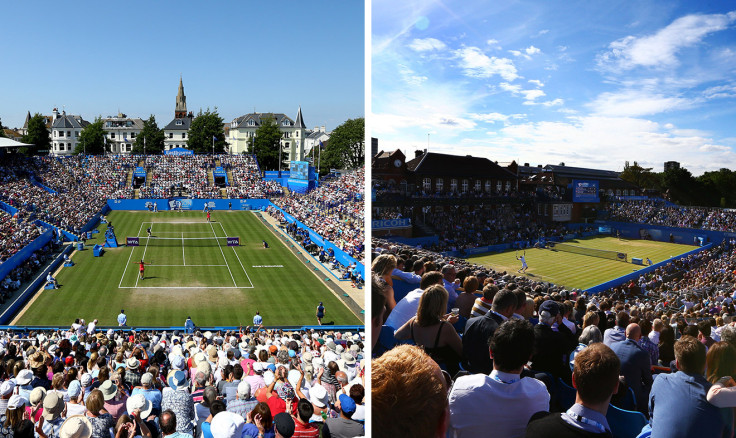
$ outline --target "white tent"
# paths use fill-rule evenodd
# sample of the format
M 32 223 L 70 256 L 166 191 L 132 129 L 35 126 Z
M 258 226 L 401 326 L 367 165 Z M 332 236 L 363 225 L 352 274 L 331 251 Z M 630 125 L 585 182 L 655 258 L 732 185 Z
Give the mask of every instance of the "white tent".
M 8 138 L 2 137 L 0 137 L 0 148 L 10 148 L 17 147 L 32 146 L 31 144 L 27 144 L 16 141 Z

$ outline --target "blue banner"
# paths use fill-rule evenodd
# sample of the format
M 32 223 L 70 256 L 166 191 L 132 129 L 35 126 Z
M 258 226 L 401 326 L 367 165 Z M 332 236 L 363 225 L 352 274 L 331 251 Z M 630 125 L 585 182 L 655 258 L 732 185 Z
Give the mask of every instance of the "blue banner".
M 16 216 L 14 215 L 19 211 L 16 208 L 4 202 L 0 201 L 0 210 L 6 211 L 8 213 L 12 216 Z
M 193 150 L 191 150 L 184 148 L 174 148 L 164 151 L 164 155 L 179 156 L 190 155 L 194 155 L 194 154 Z
M 134 177 L 141 177 L 145 178 L 147 173 L 144 167 L 136 167 L 134 171 Z
M 271 205 L 270 201 L 263 199 L 180 199 L 188 202 L 188 208 L 195 211 L 202 211 L 206 203 L 209 208 L 215 210 L 258 210 Z M 170 210 L 170 201 L 175 201 L 178 199 L 116 199 L 106 201 L 111 210 L 149 210 L 149 206 L 156 202 L 158 210 L 162 211 L 166 210 Z
M 403 218 L 399 219 L 374 220 L 372 220 L 372 229 L 383 229 L 402 228 L 406 228 L 411 227 L 411 218 Z
M 600 202 L 599 195 L 599 182 L 591 180 L 573 180 L 572 184 L 573 196 L 572 198 L 573 202 L 596 203 Z
M 0 265 L 0 280 L 4 279 L 12 270 L 19 266 L 29 258 L 34 252 L 47 244 L 53 238 L 53 230 L 48 229 L 38 237 Z
M 216 167 L 213 172 L 213 176 L 216 177 L 226 177 L 226 172 L 223 167 Z

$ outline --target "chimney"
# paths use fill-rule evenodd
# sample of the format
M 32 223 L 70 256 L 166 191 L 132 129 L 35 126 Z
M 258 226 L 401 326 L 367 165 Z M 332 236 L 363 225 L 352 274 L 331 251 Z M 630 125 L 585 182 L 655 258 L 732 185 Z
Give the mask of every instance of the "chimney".
M 538 168 L 542 168 L 542 165 L 540 164 L 537 165 Z
M 563 166 L 565 166 L 565 164 L 566 163 L 562 162 L 558 165 Z
M 415 153 L 415 158 L 419 158 L 423 156 L 426 152 L 426 148 L 424 151 L 420 150 L 416 150 Z
M 529 163 L 524 163 L 525 168 L 526 167 L 529 167 Z

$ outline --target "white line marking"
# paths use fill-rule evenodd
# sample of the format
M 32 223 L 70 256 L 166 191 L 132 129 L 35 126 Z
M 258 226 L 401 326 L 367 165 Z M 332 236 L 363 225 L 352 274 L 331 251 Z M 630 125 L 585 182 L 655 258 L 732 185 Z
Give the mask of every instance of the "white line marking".
M 154 267 L 152 266 L 161 267 L 210 267 L 224 267 L 228 265 L 177 265 L 164 265 L 148 264 L 149 267 Z
M 170 286 L 160 287 L 144 286 L 139 287 L 120 287 L 126 289 L 249 289 L 254 288 L 254 286 L 244 287 L 231 287 L 227 286 L 219 287 L 192 287 Z
M 144 252 L 141 260 L 145 260 L 145 256 L 147 249 L 148 243 L 150 239 L 147 239 L 146 244 L 144 248 Z M 135 288 L 136 287 L 140 278 L 140 271 L 139 274 L 136 278 Z M 154 225 L 151 225 L 151 232 L 153 232 L 152 227 Z M 127 266 L 126 267 L 127 269 Z
M 231 247 L 238 260 L 240 265 L 248 280 L 252 287 L 254 286 L 246 270 L 235 249 L 235 247 Z M 218 222 L 218 223 L 227 237 L 227 233 L 224 229 L 224 227 L 221 222 Z
M 182 249 L 183 261 L 183 265 L 186 266 L 185 257 L 185 247 L 184 238 L 184 234 L 182 231 L 181 235 L 182 239 Z
M 133 249 L 132 249 L 127 263 L 125 267 L 124 272 L 121 278 L 121 280 L 119 284 L 119 288 L 121 288 L 122 283 L 125 276 L 126 271 L 132 257 L 132 253 L 134 252 L 135 248 L 134 246 Z M 137 234 L 138 238 L 139 237 L 142 227 L 144 223 L 142 222 L 140 228 L 139 226 L 139 231 Z
M 229 267 L 229 265 L 224 255 L 224 250 L 223 252 L 222 247 L 219 241 L 219 239 L 216 239 L 222 255 L 223 255 L 223 260 L 226 262 L 228 270 L 234 283 L 235 287 L 236 288 L 237 288 L 237 284 L 231 271 Z M 214 236 L 217 238 L 217 237 L 211 222 L 210 221 L 210 225 Z

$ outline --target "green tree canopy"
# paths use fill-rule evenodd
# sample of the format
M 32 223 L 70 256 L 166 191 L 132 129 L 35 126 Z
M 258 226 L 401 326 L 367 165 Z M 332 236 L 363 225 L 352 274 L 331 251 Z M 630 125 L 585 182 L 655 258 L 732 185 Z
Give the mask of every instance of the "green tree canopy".
M 660 179 L 658 174 L 652 172 L 652 168 L 645 168 L 641 166 L 635 160 L 631 166 L 626 160 L 624 168 L 620 175 L 620 178 L 636 185 L 642 189 L 657 189 L 660 185 Z
M 273 117 L 268 116 L 261 119 L 261 126 L 256 130 L 255 137 L 248 138 L 248 148 L 249 152 L 255 155 L 262 170 L 278 170 L 279 166 L 279 154 L 280 140 L 282 136 L 281 132 Z
M 80 154 L 85 153 L 89 155 L 102 155 L 105 153 L 106 141 L 106 132 L 103 128 L 103 120 L 98 116 L 95 121 L 82 129 L 79 140 L 73 154 Z
M 131 153 L 139 155 L 148 154 L 162 154 L 164 149 L 164 131 L 158 127 L 154 115 L 151 115 L 148 119 L 144 121 L 144 125 L 142 130 L 137 136 Z
M 5 137 L 4 128 L 5 130 L 4 124 L 3 126 L 2 121 L 0 117 L 0 137 Z
M 224 122 L 216 107 L 214 111 L 210 111 L 209 107 L 203 114 L 202 109 L 193 120 L 189 132 L 188 147 L 193 150 L 195 154 L 205 154 L 212 153 L 213 149 L 213 137 L 215 138 L 214 145 L 214 149 L 215 153 L 223 153 L 228 152 L 223 126 Z
M 349 119 L 332 131 L 330 138 L 322 154 L 320 168 L 327 170 L 330 168 L 345 169 L 355 169 L 365 165 L 365 128 L 364 118 L 358 118 L 356 119 Z
M 20 148 L 20 152 L 29 155 L 37 154 L 39 150 L 50 150 L 51 142 L 50 134 L 45 123 L 45 117 L 37 112 L 28 122 L 27 134 L 22 137 L 21 142 L 33 145 L 34 146 Z

